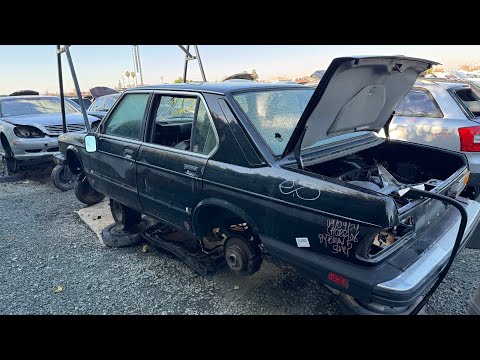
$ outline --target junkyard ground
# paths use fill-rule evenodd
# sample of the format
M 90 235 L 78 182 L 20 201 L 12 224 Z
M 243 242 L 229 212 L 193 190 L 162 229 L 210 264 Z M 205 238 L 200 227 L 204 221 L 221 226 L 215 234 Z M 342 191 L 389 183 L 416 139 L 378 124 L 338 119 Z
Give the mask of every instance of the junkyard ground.
M 335 297 L 325 287 L 303 277 L 290 269 L 265 261 L 260 271 L 251 277 L 239 277 L 226 268 L 209 278 L 201 277 L 173 256 L 150 247 L 145 253 L 142 246 L 119 249 L 106 248 L 75 212 L 85 206 L 75 198 L 73 191 L 63 192 L 53 187 L 49 178 L 52 167 L 30 171 L 25 179 L 14 183 L 0 183 L 0 284 L 0 314 L 338 314 L 340 310 Z M 427 314 L 467 314 L 467 302 L 480 281 L 480 252 L 466 249 L 457 258 L 449 275 L 431 299 L 427 310 Z

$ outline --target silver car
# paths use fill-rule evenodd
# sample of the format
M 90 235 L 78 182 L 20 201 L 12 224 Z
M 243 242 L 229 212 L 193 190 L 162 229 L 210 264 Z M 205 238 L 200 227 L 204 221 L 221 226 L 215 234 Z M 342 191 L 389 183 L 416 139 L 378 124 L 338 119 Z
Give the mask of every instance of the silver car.
M 393 139 L 409 141 L 462 152 L 467 156 L 471 172 L 467 187 L 463 195 L 472 198 L 477 198 L 480 188 L 480 99 L 478 90 L 465 83 L 441 82 L 434 82 L 427 80 L 421 80 L 416 82 L 414 87 L 396 109 L 395 114 L 389 126 L 389 136 Z
M 59 151 L 57 138 L 63 131 L 59 97 L 49 96 L 7 96 L 0 98 L 0 154 L 7 174 L 17 172 L 20 161 L 51 158 L 55 152 Z M 68 132 L 85 130 L 83 115 L 66 101 L 65 106 L 67 125 Z M 94 117 L 89 117 L 91 124 L 99 119 Z

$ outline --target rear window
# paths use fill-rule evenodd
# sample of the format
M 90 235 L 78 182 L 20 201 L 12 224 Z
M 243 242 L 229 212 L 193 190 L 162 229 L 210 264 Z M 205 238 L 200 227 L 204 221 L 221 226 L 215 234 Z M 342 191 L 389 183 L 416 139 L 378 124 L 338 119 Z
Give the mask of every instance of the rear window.
M 410 91 L 407 95 L 397 107 L 395 110 L 395 115 L 405 116 L 424 117 L 444 117 L 441 111 L 436 103 L 430 93 L 424 90 L 415 89 Z
M 480 91 L 475 90 L 471 88 L 466 88 L 462 89 L 455 90 L 457 96 L 463 103 L 467 109 L 471 112 L 474 117 L 480 117 Z
M 308 88 L 306 89 L 285 89 L 245 92 L 234 94 L 233 97 L 271 150 L 274 155 L 278 156 L 282 154 L 304 110 L 315 89 Z

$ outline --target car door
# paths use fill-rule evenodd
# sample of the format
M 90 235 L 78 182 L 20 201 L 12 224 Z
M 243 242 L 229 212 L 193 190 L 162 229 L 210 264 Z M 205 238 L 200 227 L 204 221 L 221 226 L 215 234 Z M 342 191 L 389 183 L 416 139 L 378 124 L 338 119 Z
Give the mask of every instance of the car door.
M 459 144 L 458 133 L 456 123 L 453 119 L 447 119 L 429 90 L 417 87 L 411 90 L 395 110 L 395 114 L 389 126 L 389 134 L 391 139 L 403 140 L 459 151 Z M 448 96 L 445 90 L 445 95 Z
M 102 125 L 97 139 L 97 151 L 90 155 L 90 164 L 91 172 L 89 176 L 93 180 L 92 185 L 101 192 L 123 204 L 136 209 L 140 209 L 136 180 L 136 165 L 135 160 L 143 138 L 144 128 L 144 120 L 150 93 L 146 92 L 132 92 L 123 96 Z
M 191 214 L 196 198 L 202 187 L 202 178 L 208 159 L 214 152 L 218 145 L 218 137 L 205 101 L 199 93 L 157 92 L 152 100 L 152 109 L 148 123 L 146 140 L 140 147 L 137 158 L 137 173 L 139 197 L 143 212 L 147 213 L 172 225 L 190 232 L 191 228 L 190 222 Z

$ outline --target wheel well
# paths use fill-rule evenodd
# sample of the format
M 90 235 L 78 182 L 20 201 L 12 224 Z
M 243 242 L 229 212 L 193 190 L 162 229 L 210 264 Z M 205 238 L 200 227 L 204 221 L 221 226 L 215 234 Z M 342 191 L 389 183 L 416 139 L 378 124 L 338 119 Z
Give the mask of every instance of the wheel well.
M 224 228 L 228 229 L 232 226 L 245 223 L 249 230 L 249 234 L 253 235 L 258 239 L 251 225 L 243 218 L 234 212 L 218 206 L 210 205 L 212 206 L 206 206 L 201 209 L 196 219 L 195 226 L 195 234 L 200 238 L 211 235 L 213 230 L 217 228 Z
M 74 174 L 78 174 L 82 172 L 82 165 L 80 160 L 73 150 L 68 150 L 66 154 L 66 158 L 70 171 Z
M 13 154 L 10 146 L 8 141 L 6 137 L 2 132 L 0 135 L 0 141 L 1 145 L 4 150 L 6 154 L 7 155 L 12 156 Z

